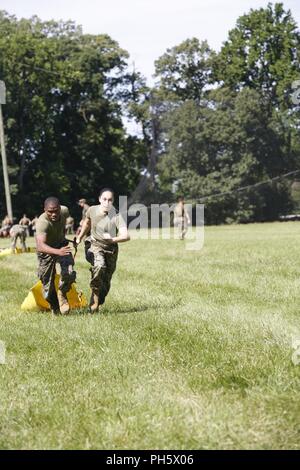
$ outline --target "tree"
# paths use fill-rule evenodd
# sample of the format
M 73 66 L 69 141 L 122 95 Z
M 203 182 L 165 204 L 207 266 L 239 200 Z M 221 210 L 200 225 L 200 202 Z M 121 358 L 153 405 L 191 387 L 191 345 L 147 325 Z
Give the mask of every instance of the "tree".
M 155 75 L 158 80 L 158 87 L 161 94 L 165 100 L 174 101 L 184 101 L 189 99 L 199 101 L 202 99 L 205 88 L 210 81 L 211 71 L 211 63 L 214 55 L 206 41 L 201 42 L 196 38 L 192 38 L 184 41 L 179 45 L 167 50 L 155 63 Z
M 284 187 L 268 187 L 268 191 L 263 192 L 262 187 L 252 192 L 233 193 L 238 188 L 250 185 L 272 178 L 284 167 L 284 157 L 280 143 L 280 138 L 269 125 L 268 116 L 268 107 L 256 91 L 246 88 L 237 93 L 227 88 L 211 90 L 207 96 L 206 106 L 200 106 L 193 101 L 187 101 L 166 117 L 164 130 L 168 137 L 168 141 L 165 154 L 161 156 L 158 166 L 161 187 L 166 191 L 170 191 L 175 184 L 177 194 L 182 194 L 194 201 L 200 202 L 204 196 L 215 195 L 215 197 L 205 199 L 207 223 L 219 223 L 229 221 L 237 221 L 241 222 L 272 219 L 289 206 L 288 190 Z M 216 194 L 230 193 L 221 197 Z
M 299 78 L 300 56 L 300 34 L 296 23 L 289 10 L 285 11 L 282 3 L 277 3 L 273 6 L 270 2 L 267 7 L 256 10 L 251 9 L 249 13 L 242 16 L 237 20 L 236 27 L 229 31 L 228 40 L 224 44 L 219 54 L 214 59 L 214 76 L 218 81 L 234 90 L 238 90 L 246 86 L 261 92 L 270 102 L 270 106 L 284 110 L 290 107 L 290 99 L 293 81 Z
M 124 91 L 127 87 L 127 52 L 120 48 L 117 42 L 106 35 L 84 35 L 74 22 L 43 22 L 36 17 L 20 21 L 4 12 L 0 13 L 0 28 L 6 32 L 0 36 L 0 75 L 7 85 L 7 104 L 4 108 L 9 160 L 12 170 L 11 177 L 15 190 L 14 202 L 17 213 L 30 209 L 32 214 L 41 210 L 42 201 L 47 195 L 54 194 L 70 205 L 81 195 L 94 201 L 101 186 L 112 185 L 117 193 L 128 194 L 137 184 L 144 159 L 143 144 L 140 139 L 127 135 L 122 121 L 123 103 L 127 104 Z
M 215 223 L 228 220 L 244 221 L 274 219 L 281 213 L 290 209 L 291 203 L 288 184 L 284 183 L 258 186 L 256 190 L 227 194 L 240 187 L 257 184 L 299 167 L 299 130 L 300 124 L 299 108 L 291 106 L 292 86 L 294 80 L 299 77 L 299 32 L 290 12 L 285 12 L 281 3 L 264 9 L 252 10 L 238 19 L 236 27 L 229 32 L 229 38 L 224 44 L 219 54 L 210 51 L 205 61 L 194 61 L 195 67 L 187 67 L 191 41 L 187 41 L 169 51 L 157 61 L 158 91 L 167 111 L 161 117 L 161 147 L 163 151 L 158 163 L 159 187 L 169 195 L 172 190 L 195 200 L 206 194 L 228 193 L 223 196 L 206 199 L 206 218 Z M 182 58 L 182 48 L 185 44 L 186 48 Z

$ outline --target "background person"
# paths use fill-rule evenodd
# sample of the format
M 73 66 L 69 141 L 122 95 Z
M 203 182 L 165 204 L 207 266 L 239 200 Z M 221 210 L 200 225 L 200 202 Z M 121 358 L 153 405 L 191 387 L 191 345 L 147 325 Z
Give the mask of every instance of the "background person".
M 67 216 L 66 223 L 66 234 L 73 234 L 74 232 L 74 218 L 70 216 L 68 218 Z
M 84 220 L 86 218 L 86 214 L 90 206 L 87 203 L 86 199 L 83 198 L 78 201 L 78 205 L 82 208 L 82 213 L 81 220 Z
M 22 251 L 25 252 L 27 251 L 26 242 L 27 231 L 27 227 L 24 225 L 18 224 L 14 224 L 11 228 L 9 233 L 11 238 L 11 247 L 14 251 L 16 248 L 18 239 L 20 240 Z
M 36 233 L 36 224 L 38 220 L 38 216 L 37 215 L 34 217 L 35 218 L 31 220 L 30 225 L 31 232 L 34 237 Z
M 78 201 L 78 205 L 82 208 L 82 213 L 80 222 L 78 227 L 76 231 L 76 235 L 80 235 L 79 234 L 81 231 L 83 224 L 84 221 L 86 217 L 87 212 L 90 206 L 87 203 L 87 202 L 85 198 L 83 198 Z
M 31 222 L 29 218 L 25 215 L 27 214 L 23 214 L 23 216 L 19 221 L 19 225 L 21 225 L 25 227 L 26 229 L 26 234 L 29 238 L 30 234 L 29 231 L 29 227 Z
M 3 220 L 2 220 L 0 232 L 0 236 L 3 237 L 7 237 L 9 236 L 9 232 L 13 224 L 12 220 L 10 219 L 8 215 L 7 214 Z
M 177 203 L 174 210 L 174 226 L 178 226 L 178 231 L 179 239 L 183 240 L 184 239 L 188 229 L 188 225 L 191 223 L 189 215 L 185 207 L 185 204 L 184 199 L 181 195 L 177 200 Z

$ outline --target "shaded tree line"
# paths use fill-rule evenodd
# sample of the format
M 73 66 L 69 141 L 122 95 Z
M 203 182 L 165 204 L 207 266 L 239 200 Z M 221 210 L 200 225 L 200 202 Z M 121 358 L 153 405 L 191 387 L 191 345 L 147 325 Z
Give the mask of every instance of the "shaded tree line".
M 293 200 L 291 196 L 291 181 L 282 179 L 255 189 L 242 192 L 233 192 L 238 188 L 249 186 L 277 177 L 290 171 L 300 169 L 300 107 L 292 99 L 294 82 L 300 78 L 300 35 L 298 27 L 289 11 L 285 11 L 281 3 L 256 10 L 252 10 L 238 19 L 235 27 L 231 30 L 219 53 L 214 52 L 205 41 L 201 42 L 195 38 L 189 39 L 170 49 L 156 61 L 156 85 L 151 92 L 150 100 L 156 109 L 155 116 L 159 123 L 159 140 L 156 146 L 157 154 L 157 170 L 155 184 L 149 184 L 146 193 L 159 194 L 162 200 L 182 194 L 191 201 L 201 201 L 201 196 L 233 191 L 231 195 L 205 199 L 206 223 L 240 222 L 274 220 L 280 215 L 293 210 Z
M 128 53 L 107 35 L 86 35 L 72 22 L 43 22 L 36 17 L 19 20 L 1 11 L 0 16 L 0 78 L 5 81 L 7 90 L 7 103 L 3 108 L 6 126 L 7 148 L 14 212 L 19 215 L 24 211 L 33 214 L 40 212 L 43 200 L 50 195 L 56 195 L 65 203 L 72 206 L 81 196 L 95 202 L 100 187 L 109 185 L 113 186 L 118 194 L 128 194 L 136 186 L 147 155 L 143 140 L 127 134 L 122 119 L 123 113 L 122 109 L 130 98 L 130 76 L 127 65 Z M 1 213 L 5 211 L 1 197 Z M 1 194 L 4 186 L 1 179 Z

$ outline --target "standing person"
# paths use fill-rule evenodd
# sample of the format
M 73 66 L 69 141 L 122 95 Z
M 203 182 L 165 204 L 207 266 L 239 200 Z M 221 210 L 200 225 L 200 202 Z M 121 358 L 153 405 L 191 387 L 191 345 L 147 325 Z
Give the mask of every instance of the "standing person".
M 90 206 L 87 203 L 86 199 L 83 198 L 78 201 L 78 205 L 82 208 L 82 212 L 81 219 L 80 221 L 79 226 L 76 231 L 76 236 L 77 234 L 78 236 L 81 231 L 83 224 L 84 221 L 86 217 L 87 212 Z
M 20 219 L 19 224 L 20 225 L 25 226 L 26 230 L 26 234 L 29 238 L 30 233 L 29 235 L 29 227 L 31 222 L 29 218 L 25 215 L 27 214 L 23 214 L 23 217 Z
M 36 224 L 36 241 L 38 261 L 38 276 L 43 285 L 44 295 L 45 299 L 49 302 L 52 310 L 55 311 L 59 309 L 62 314 L 69 314 L 70 307 L 66 295 L 76 278 L 76 273 L 73 268 L 74 266 L 74 260 L 68 243 L 65 239 L 65 230 L 66 220 L 69 215 L 69 211 L 67 207 L 61 206 L 59 200 L 55 197 L 48 197 L 44 203 L 44 213 L 40 215 Z M 56 272 L 56 263 L 60 264 L 61 272 L 61 276 L 57 294 L 56 294 L 54 281 Z
M 90 237 L 86 239 L 85 244 L 86 259 L 90 264 L 91 279 L 90 284 L 91 290 L 90 309 L 91 313 L 98 311 L 99 306 L 103 304 L 110 289 L 111 278 L 116 268 L 118 253 L 118 243 L 129 241 L 130 239 L 125 221 L 120 214 L 116 212 L 113 206 L 114 196 L 113 190 L 109 188 L 105 188 L 101 190 L 99 197 L 99 205 L 91 206 L 88 210 L 80 232 L 76 240 L 79 244 L 87 231 L 91 231 Z
M 178 226 L 178 231 L 179 237 L 182 241 L 184 239 L 187 232 L 187 228 L 190 223 L 190 218 L 188 213 L 185 208 L 185 204 L 184 199 L 181 195 L 177 200 L 177 204 L 175 205 L 174 214 L 174 226 Z
M 86 199 L 83 198 L 78 201 L 78 205 L 82 208 L 82 215 L 81 220 L 84 220 L 86 217 L 87 212 L 90 206 L 87 203 Z
M 37 215 L 34 217 L 35 218 L 31 220 L 30 224 L 32 235 L 35 236 L 36 232 L 36 224 L 38 220 L 38 216 Z
M 20 239 L 21 246 L 23 252 L 27 252 L 26 243 L 27 230 L 25 225 L 17 224 L 16 224 L 12 226 L 10 230 L 11 244 L 12 249 L 15 250 L 17 244 L 17 240 Z
M 74 232 L 74 218 L 70 216 L 68 217 L 67 217 L 66 221 L 66 225 L 65 230 L 66 228 L 66 234 L 73 234 Z

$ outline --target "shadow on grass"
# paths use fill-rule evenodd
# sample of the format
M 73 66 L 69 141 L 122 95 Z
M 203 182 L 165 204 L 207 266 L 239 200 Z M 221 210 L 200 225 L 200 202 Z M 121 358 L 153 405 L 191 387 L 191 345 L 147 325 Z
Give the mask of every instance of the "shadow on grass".
M 146 305 L 142 305 L 135 307 L 126 307 L 119 306 L 115 307 L 111 310 L 107 307 L 103 309 L 103 313 L 107 315 L 127 314 L 134 313 L 141 313 L 149 310 L 153 310 L 159 308 L 165 308 L 165 306 L 161 307 L 158 307 L 154 305 L 148 305 L 144 304 Z
M 103 313 L 108 315 L 125 314 L 138 313 L 142 313 L 148 311 L 153 310 L 154 312 L 160 310 L 173 309 L 177 307 L 182 303 L 181 299 L 174 300 L 170 299 L 163 302 L 153 302 L 141 304 L 137 304 L 136 306 L 120 304 L 115 303 L 111 306 L 108 305 L 103 308 Z
M 153 302 L 148 304 L 142 304 L 135 306 L 137 307 L 131 305 L 129 306 L 117 304 L 107 305 L 100 307 L 98 312 L 91 314 L 88 307 L 77 309 L 72 309 L 68 315 L 62 315 L 59 313 L 55 314 L 48 312 L 40 312 L 46 314 L 50 317 L 66 317 L 85 316 L 96 317 L 94 316 L 104 315 L 106 316 L 123 314 L 142 313 L 151 310 L 155 311 L 168 309 L 172 309 L 178 307 L 182 303 L 181 300 L 170 302 L 166 302 L 162 304 L 158 304 L 157 302 Z

